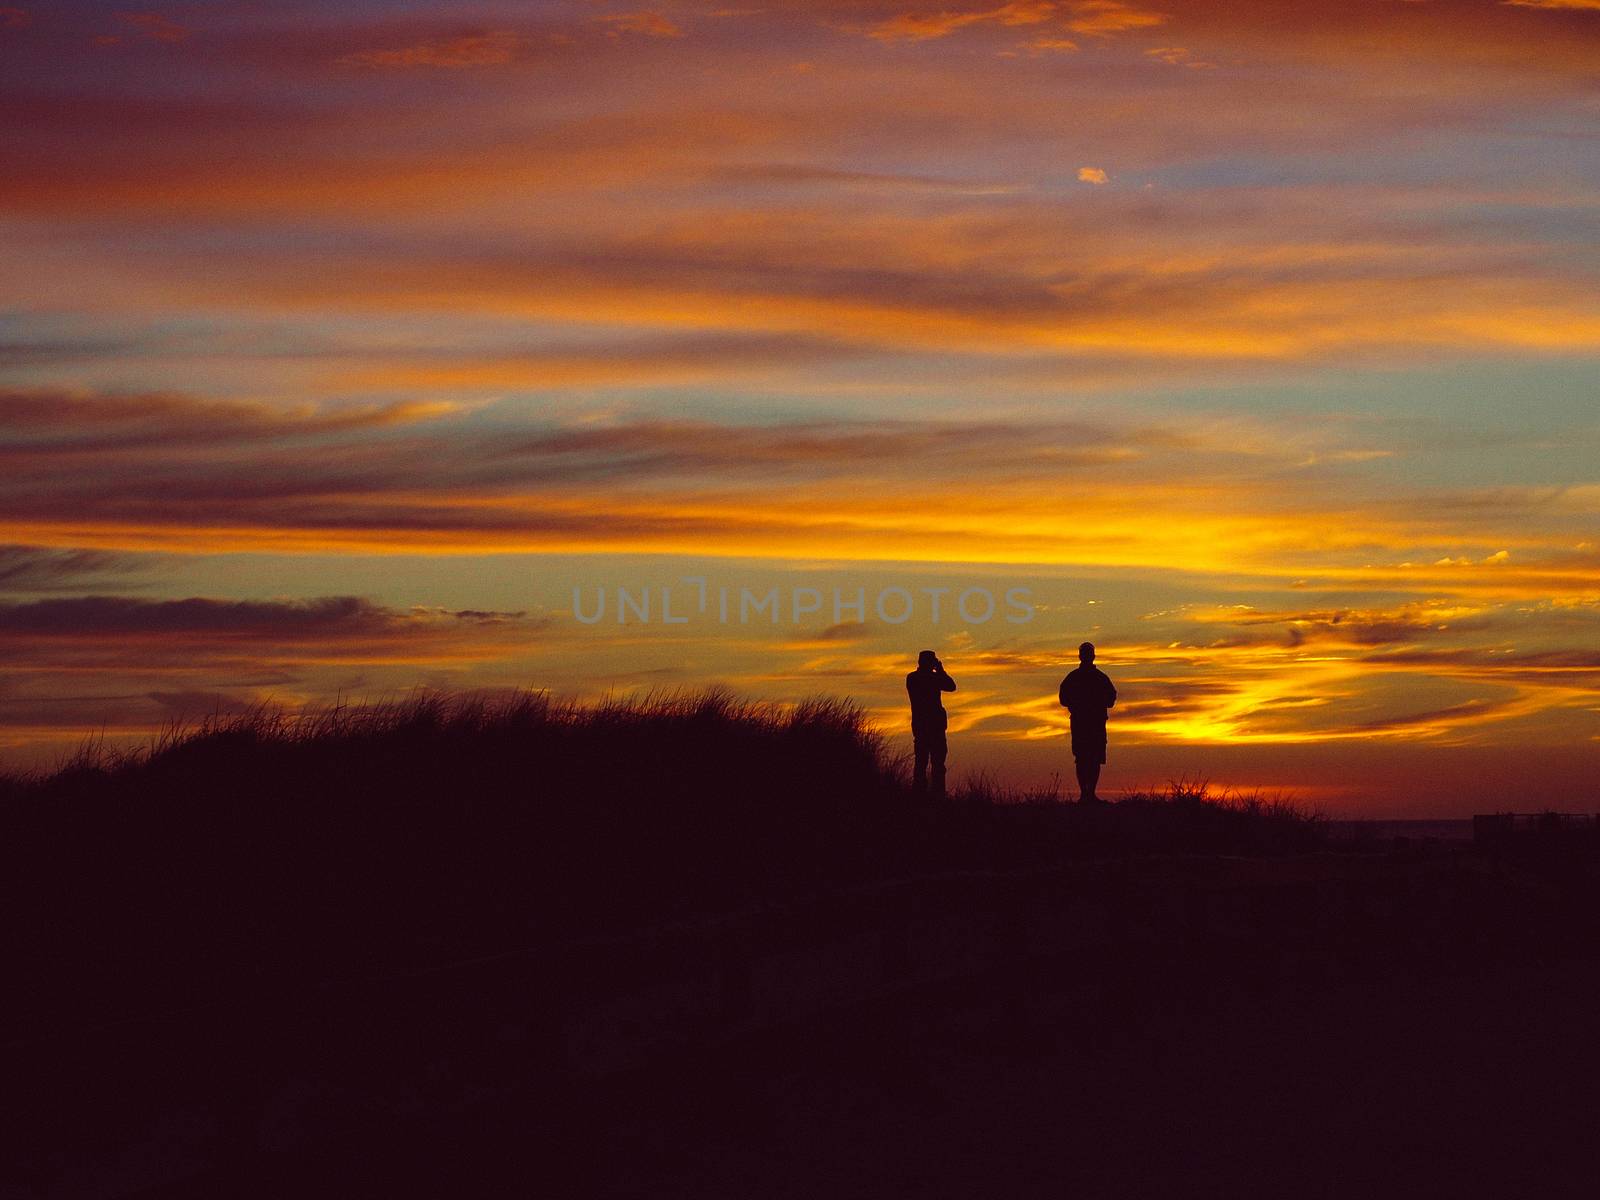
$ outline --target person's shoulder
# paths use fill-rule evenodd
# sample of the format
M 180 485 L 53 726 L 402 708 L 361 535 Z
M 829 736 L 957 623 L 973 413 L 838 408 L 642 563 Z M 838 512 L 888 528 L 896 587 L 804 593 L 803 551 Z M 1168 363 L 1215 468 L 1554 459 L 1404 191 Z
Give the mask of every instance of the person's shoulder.
M 906 675 L 906 682 L 908 686 L 912 685 L 919 675 L 918 671 L 913 670 Z

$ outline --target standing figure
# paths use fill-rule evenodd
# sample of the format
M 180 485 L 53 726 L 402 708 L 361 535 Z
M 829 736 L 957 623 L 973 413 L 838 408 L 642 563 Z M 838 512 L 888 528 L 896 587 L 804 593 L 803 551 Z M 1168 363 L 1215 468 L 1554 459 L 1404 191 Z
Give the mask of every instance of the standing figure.
M 1103 803 L 1095 793 L 1102 765 L 1106 760 L 1107 734 L 1106 730 L 1107 714 L 1116 702 L 1116 690 L 1107 676 L 1094 665 L 1095 647 L 1088 641 L 1079 646 L 1080 666 L 1069 673 L 1059 687 L 1059 702 L 1070 711 L 1071 742 L 1080 790 L 1080 803 Z
M 919 655 L 917 669 L 906 676 L 906 687 L 910 699 L 914 750 L 914 791 L 921 793 L 927 789 L 926 772 L 931 762 L 934 795 L 942 796 L 945 791 L 947 747 L 947 715 L 942 704 L 941 693 L 956 691 L 956 683 L 945 671 L 934 650 L 922 650 Z

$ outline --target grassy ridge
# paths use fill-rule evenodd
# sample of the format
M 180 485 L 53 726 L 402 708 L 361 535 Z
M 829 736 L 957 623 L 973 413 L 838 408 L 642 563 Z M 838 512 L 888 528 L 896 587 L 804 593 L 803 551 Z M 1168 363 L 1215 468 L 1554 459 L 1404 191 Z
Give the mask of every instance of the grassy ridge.
M 1195 788 L 1126 800 L 1108 815 L 1048 803 L 1050 796 L 1008 794 L 981 780 L 938 805 L 910 793 L 904 767 L 853 703 L 829 698 L 779 707 L 715 691 L 578 705 L 531 692 L 498 699 L 420 694 L 403 702 L 293 714 L 267 707 L 172 730 L 138 753 L 90 745 L 51 776 L 0 778 L 1 948 L 41 990 L 36 999 L 58 1008 L 103 988 L 187 988 L 242 975 L 343 975 L 404 964 L 434 962 L 770 901 L 800 891 L 929 871 L 1004 868 L 1081 855 L 1140 851 L 1282 852 L 1316 844 L 1317 824 L 1292 809 L 1218 800 Z

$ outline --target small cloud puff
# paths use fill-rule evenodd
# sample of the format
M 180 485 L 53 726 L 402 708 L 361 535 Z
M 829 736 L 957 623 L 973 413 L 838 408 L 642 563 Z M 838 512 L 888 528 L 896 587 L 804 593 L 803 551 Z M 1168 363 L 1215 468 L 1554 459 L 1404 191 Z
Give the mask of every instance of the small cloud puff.
M 1080 181 L 1098 186 L 1107 184 L 1109 180 L 1106 171 L 1100 168 L 1084 166 L 1078 169 L 1076 178 Z
M 1189 49 L 1182 47 L 1160 47 L 1144 51 L 1147 56 L 1169 65 L 1185 67 L 1192 69 L 1210 69 L 1215 67 L 1215 63 L 1195 59 Z
M 1102 37 L 1135 29 L 1149 28 L 1165 23 L 1168 19 L 1166 14 L 1141 10 L 1117 0 L 1076 0 L 1071 6 L 1071 16 L 1066 23 L 1068 28 L 1076 32 Z
M 614 37 L 624 33 L 633 33 L 662 38 L 678 38 L 683 36 L 682 30 L 663 14 L 649 10 L 631 13 L 606 16 L 598 19 L 611 26 L 608 35 Z

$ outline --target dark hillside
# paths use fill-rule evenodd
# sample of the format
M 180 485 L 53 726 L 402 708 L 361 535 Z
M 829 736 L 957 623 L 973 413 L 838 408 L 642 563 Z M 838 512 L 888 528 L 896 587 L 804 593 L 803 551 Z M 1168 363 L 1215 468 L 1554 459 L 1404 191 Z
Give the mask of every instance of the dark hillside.
M 1379 1192 L 1397 1163 L 1409 1179 L 1517 1129 L 1493 1163 L 1520 1179 L 1589 1122 L 1587 1110 L 1551 1117 L 1546 1095 L 1593 1100 L 1594 1061 L 1580 1037 L 1600 939 L 1600 880 L 1592 838 L 1534 839 L 1480 852 L 1469 844 L 1340 843 L 1293 806 L 1181 787 L 1092 809 L 972 783 L 949 801 L 918 797 L 858 708 L 830 699 L 780 709 L 716 692 L 577 707 L 532 694 L 500 700 L 422 696 L 401 704 L 292 716 L 268 709 L 175 732 L 140 754 L 88 750 L 53 776 L 0 780 L 0 948 L 10 971 L 0 1068 L 27 1110 L 0 1133 L 0 1194 L 36 1197 L 375 1195 L 900 1195 L 1180 1194 L 1198 1177 L 1223 1195 L 1292 1194 L 1305 1161 L 1355 1162 Z M 1403 1117 L 1404 1146 L 1383 1141 Z
M 716 692 L 577 706 L 532 693 L 494 702 L 468 697 L 420 696 L 403 703 L 292 716 L 270 708 L 173 732 L 140 754 L 88 749 L 53 776 L 0 783 L 0 854 L 7 958 L 37 982 L 28 1009 L 59 1022 L 115 998 L 120 1008 L 264 975 L 324 977 L 449 961 L 577 936 L 725 911 L 822 888 L 952 869 L 993 869 L 1132 850 L 1277 852 L 1316 844 L 1316 825 L 1289 810 L 1221 804 L 1193 791 L 1128 801 L 1118 812 L 1079 813 L 1036 802 L 1022 805 L 984 785 L 938 805 L 914 796 L 857 707 L 828 698 L 780 709 Z

